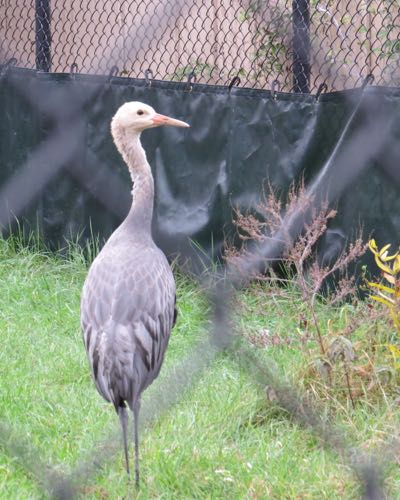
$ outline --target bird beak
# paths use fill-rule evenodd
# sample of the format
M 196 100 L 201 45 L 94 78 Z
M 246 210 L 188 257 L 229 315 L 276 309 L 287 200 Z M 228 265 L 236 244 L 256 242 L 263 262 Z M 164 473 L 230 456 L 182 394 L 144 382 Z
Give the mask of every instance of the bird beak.
M 190 127 L 190 125 L 182 121 L 166 116 L 159 114 L 155 114 L 151 120 L 154 125 L 157 126 L 167 125 L 171 126 L 182 127 L 186 127 L 184 128 Z

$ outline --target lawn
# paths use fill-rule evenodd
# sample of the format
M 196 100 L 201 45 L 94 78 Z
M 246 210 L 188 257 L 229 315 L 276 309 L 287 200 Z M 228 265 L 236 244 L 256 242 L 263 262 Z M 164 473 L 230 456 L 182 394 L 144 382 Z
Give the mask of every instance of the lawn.
M 67 258 L 26 249 L 10 241 L 0 240 L 0 327 L 1 333 L 0 368 L 0 499 L 46 498 L 48 494 L 41 484 L 49 473 L 49 463 L 57 474 L 69 473 L 82 465 L 88 457 L 103 459 L 103 466 L 95 469 L 93 474 L 83 474 L 77 493 L 80 498 L 230 498 L 357 498 L 360 494 L 358 483 L 351 469 L 334 450 L 322 446 L 318 437 L 266 397 L 265 388 L 257 384 L 247 371 L 227 354 L 218 354 L 181 394 L 178 402 L 162 412 L 159 418 L 144 428 L 141 437 L 141 489 L 137 494 L 132 481 L 128 483 L 119 438 L 119 424 L 113 408 L 98 395 L 90 376 L 79 327 L 79 305 L 81 288 L 88 267 L 80 252 L 72 251 Z M 307 312 L 296 292 L 272 295 L 267 285 L 260 283 L 240 292 L 236 300 L 238 321 L 244 340 L 260 361 L 301 390 L 308 390 L 348 438 L 353 446 L 373 452 L 396 435 L 399 422 L 397 400 L 392 390 L 381 394 L 364 392 L 353 408 L 344 392 L 334 391 L 325 399 L 317 384 L 311 384 L 309 366 L 316 344 L 312 338 L 302 348 L 296 342 L 300 317 Z M 177 273 L 179 315 L 161 375 L 145 395 L 144 406 L 157 395 L 157 390 L 173 378 L 176 367 L 206 335 L 209 329 L 208 306 L 205 296 L 193 281 Z M 362 303 L 335 308 L 319 305 L 323 324 L 337 325 L 361 314 L 366 306 Z M 400 497 L 400 476 L 397 465 L 385 465 L 385 486 L 389 496 Z M 267 337 L 277 341 L 261 344 L 257 339 Z M 362 335 L 367 325 L 361 325 L 357 335 Z M 116 435 L 115 440 L 107 441 L 108 435 Z

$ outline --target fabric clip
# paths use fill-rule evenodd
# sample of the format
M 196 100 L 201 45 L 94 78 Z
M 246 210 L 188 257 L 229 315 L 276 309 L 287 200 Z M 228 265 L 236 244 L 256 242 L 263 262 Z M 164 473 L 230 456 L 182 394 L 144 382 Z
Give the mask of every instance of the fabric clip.
M 369 73 L 365 78 L 362 83 L 361 87 L 362 91 L 368 85 L 370 85 L 374 82 L 375 78 L 373 74 L 371 73 Z
M 187 89 L 190 93 L 193 89 L 193 87 L 192 82 L 196 82 L 197 78 L 194 70 L 192 70 L 188 75 L 186 87 L 186 91 Z
M 230 92 L 233 86 L 239 86 L 241 82 L 240 78 L 237 74 L 231 81 L 228 86 L 228 91 Z
M 326 82 L 324 82 L 320 84 L 317 91 L 316 96 L 315 96 L 317 101 L 318 101 L 322 93 L 323 93 L 327 92 L 328 88 Z
M 278 99 L 277 98 L 277 92 L 276 90 L 277 88 L 279 92 L 280 90 L 280 84 L 278 80 L 276 79 L 274 80 L 273 81 L 271 87 L 271 95 L 274 100 Z
M 117 66 L 115 65 L 111 67 L 107 80 L 107 84 L 109 84 L 111 83 L 113 78 L 118 75 L 119 70 Z
M 146 85 L 147 87 L 151 87 L 153 79 L 154 79 L 153 72 L 152 73 L 151 69 L 146 69 L 144 75 L 145 73 L 145 79 Z
M 76 75 L 78 72 L 78 66 L 76 62 L 73 62 L 70 67 L 70 78 L 74 80 L 75 80 L 76 76 Z

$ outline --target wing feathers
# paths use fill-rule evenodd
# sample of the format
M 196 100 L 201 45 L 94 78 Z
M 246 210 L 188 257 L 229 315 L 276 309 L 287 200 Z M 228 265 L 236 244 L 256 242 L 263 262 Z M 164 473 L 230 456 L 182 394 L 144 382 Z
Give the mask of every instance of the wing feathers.
M 97 388 L 104 398 L 118 407 L 125 401 L 131 404 L 159 373 L 171 330 L 176 319 L 175 298 L 175 285 L 171 271 L 164 255 L 156 248 L 146 254 L 146 258 L 142 258 L 139 266 L 134 249 L 128 247 L 129 257 L 119 255 L 120 266 L 114 250 L 110 253 L 105 247 L 93 263 L 84 286 L 81 307 L 81 320 L 85 346 Z

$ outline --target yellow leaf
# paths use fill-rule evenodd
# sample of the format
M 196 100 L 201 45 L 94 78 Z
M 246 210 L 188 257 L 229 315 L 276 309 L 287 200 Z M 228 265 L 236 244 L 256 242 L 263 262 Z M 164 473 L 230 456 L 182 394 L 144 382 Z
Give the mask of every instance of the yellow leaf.
M 379 252 L 379 256 L 384 259 L 387 253 L 387 250 L 390 248 L 391 244 L 388 244 L 384 246 Z
M 389 344 L 388 347 L 391 352 L 395 358 L 400 358 L 400 348 L 392 344 Z
M 387 265 L 384 264 L 380 259 L 378 254 L 376 252 L 375 255 L 375 261 L 378 267 L 385 272 L 389 274 L 392 274 L 392 272 L 391 268 Z
M 400 331 L 400 323 L 399 312 L 392 309 L 391 311 L 391 315 L 396 328 Z
M 374 239 L 371 239 L 368 244 L 369 248 L 374 254 L 378 253 L 378 250 L 377 245 Z
M 390 248 L 391 244 L 387 244 L 379 251 L 379 255 L 384 262 L 389 261 L 394 259 L 398 256 L 399 252 L 398 251 L 395 253 L 391 255 L 388 255 L 388 249 Z
M 395 299 L 393 299 L 389 297 L 383 293 L 379 291 L 378 292 L 378 296 L 379 296 L 388 301 L 391 305 L 393 308 L 395 305 Z
M 392 304 L 389 300 L 376 295 L 371 295 L 371 297 L 372 299 L 382 303 L 391 308 L 393 307 L 393 302 Z
M 386 251 L 385 254 L 381 255 L 381 259 L 386 262 L 394 260 L 398 256 L 398 252 L 396 252 L 396 253 L 388 256 Z
M 376 283 L 372 282 L 368 282 L 368 285 L 371 287 L 377 288 L 386 292 L 390 294 L 394 294 L 395 292 L 395 290 L 394 289 L 381 284 Z
M 393 264 L 393 269 L 392 269 L 394 274 L 397 274 L 400 270 L 400 255 L 397 255 L 397 256 L 394 263 Z

